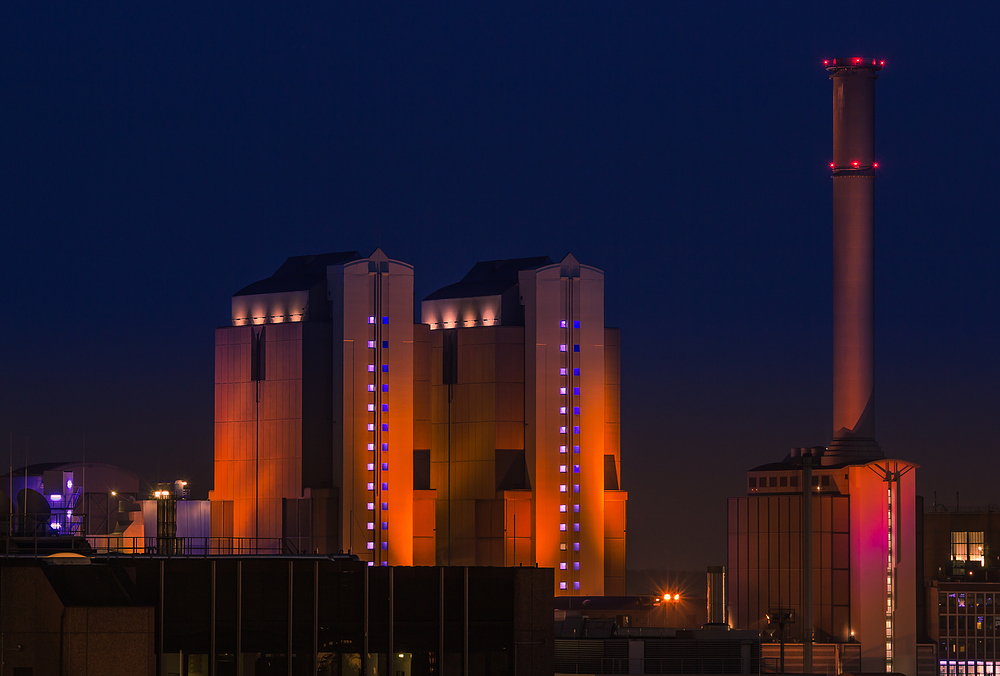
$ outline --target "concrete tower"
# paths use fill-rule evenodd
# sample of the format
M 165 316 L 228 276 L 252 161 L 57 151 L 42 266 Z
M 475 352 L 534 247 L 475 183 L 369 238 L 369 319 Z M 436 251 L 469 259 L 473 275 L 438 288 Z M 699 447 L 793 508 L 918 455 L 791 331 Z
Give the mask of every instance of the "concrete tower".
M 874 124 L 874 82 L 882 65 L 878 61 L 854 57 L 835 59 L 825 64 L 833 82 L 833 161 L 831 165 L 833 185 L 834 342 L 833 440 L 822 464 L 864 461 L 883 457 L 874 438 L 873 411 L 873 204 L 874 180 L 878 166 L 874 156 L 873 130 Z

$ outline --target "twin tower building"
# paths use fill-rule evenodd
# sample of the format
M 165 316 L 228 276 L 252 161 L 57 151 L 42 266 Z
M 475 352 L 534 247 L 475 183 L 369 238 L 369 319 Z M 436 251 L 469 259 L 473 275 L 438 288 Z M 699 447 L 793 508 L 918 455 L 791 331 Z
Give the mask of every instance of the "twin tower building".
M 372 565 L 544 566 L 554 568 L 558 594 L 625 594 L 626 492 L 620 489 L 619 331 L 604 326 L 604 273 L 567 255 L 560 263 L 545 257 L 479 262 L 459 282 L 436 291 L 421 302 L 419 324 L 414 320 L 413 266 L 388 258 L 380 249 L 365 257 L 356 252 L 291 257 L 270 277 L 246 286 L 232 297 L 232 323 L 215 331 L 215 487 L 212 493 L 212 533 L 251 550 L 321 553 L 351 552 Z

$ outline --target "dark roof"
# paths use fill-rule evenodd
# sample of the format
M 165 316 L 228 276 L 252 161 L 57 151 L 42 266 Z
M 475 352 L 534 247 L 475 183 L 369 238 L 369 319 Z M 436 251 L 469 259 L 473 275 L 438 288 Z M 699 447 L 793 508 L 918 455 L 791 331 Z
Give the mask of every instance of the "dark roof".
M 518 273 L 523 270 L 534 269 L 554 263 L 547 255 L 537 257 L 484 261 L 476 263 L 460 282 L 446 286 L 428 295 L 424 300 L 433 300 L 449 298 L 458 298 L 499 295 L 518 284 Z
M 62 603 L 67 606 L 126 606 L 137 605 L 137 594 L 134 584 L 126 571 L 118 565 L 95 564 L 86 565 L 44 565 L 42 569 Z
M 326 279 L 326 271 L 328 266 L 341 264 L 362 258 L 357 251 L 341 252 L 289 257 L 271 277 L 253 283 L 237 291 L 234 296 L 254 295 L 268 293 L 276 293 L 309 289 Z

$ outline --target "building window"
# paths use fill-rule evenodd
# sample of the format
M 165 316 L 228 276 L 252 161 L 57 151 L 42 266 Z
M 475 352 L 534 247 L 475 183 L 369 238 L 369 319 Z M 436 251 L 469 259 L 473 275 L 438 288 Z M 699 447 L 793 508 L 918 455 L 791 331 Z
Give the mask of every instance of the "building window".
M 567 345 L 565 344 L 560 344 L 559 349 L 560 352 L 566 352 L 567 350 Z
M 574 323 L 574 328 L 580 328 L 580 324 L 579 320 L 575 320 Z
M 790 477 L 790 486 L 793 487 L 798 487 L 799 483 L 799 479 L 797 475 L 794 475 Z
M 389 508 L 389 504 L 386 502 L 382 502 L 381 505 L 381 509 L 384 510 L 388 510 Z
M 574 374 L 575 376 L 579 376 L 580 374 L 580 369 L 578 368 L 574 368 Z
M 567 369 L 563 367 L 564 368 L 560 368 L 560 376 L 566 376 L 567 374 Z
M 579 344 L 575 344 L 574 347 L 574 352 L 579 353 L 580 351 L 580 346 Z
M 784 476 L 779 477 L 779 486 L 782 487 L 786 487 L 788 483 L 788 477 Z
M 777 487 L 777 478 L 776 476 L 772 476 L 768 478 L 769 486 L 769 487 L 773 488 Z
M 752 477 L 748 479 L 749 483 L 749 487 L 752 488 L 756 488 L 757 484 L 757 480 L 756 477 Z
M 560 585 L 560 589 L 563 590 L 567 589 L 567 583 L 565 582 L 560 582 L 559 585 Z
M 975 532 L 961 531 L 957 532 L 953 531 L 951 534 L 951 556 L 952 560 L 977 562 L 981 564 L 984 562 L 984 532 L 980 531 Z

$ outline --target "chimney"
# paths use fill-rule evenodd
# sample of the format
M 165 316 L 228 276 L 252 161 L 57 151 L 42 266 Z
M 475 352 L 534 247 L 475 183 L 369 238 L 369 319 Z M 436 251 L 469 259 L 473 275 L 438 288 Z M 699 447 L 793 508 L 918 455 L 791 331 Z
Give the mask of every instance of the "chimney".
M 874 437 L 873 366 L 873 193 L 878 164 L 875 158 L 873 138 L 874 114 L 874 83 L 884 62 L 856 57 L 835 59 L 824 63 L 833 81 L 833 156 L 831 166 L 833 185 L 833 257 L 834 353 L 833 440 L 822 460 L 823 465 L 847 462 L 863 462 L 884 457 Z

